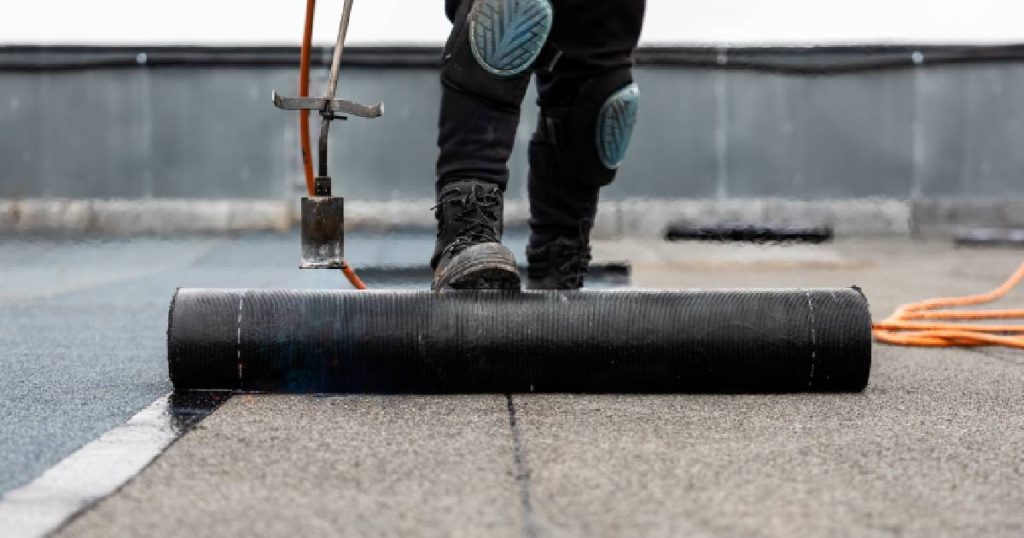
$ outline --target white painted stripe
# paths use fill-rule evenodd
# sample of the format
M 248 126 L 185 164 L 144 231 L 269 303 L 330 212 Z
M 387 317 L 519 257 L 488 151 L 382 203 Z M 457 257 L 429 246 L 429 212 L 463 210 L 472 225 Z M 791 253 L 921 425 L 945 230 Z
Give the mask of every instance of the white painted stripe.
M 169 418 L 168 395 L 155 401 L 123 424 L 114 428 L 69 456 L 31 482 L 0 497 L 0 535 L 7 538 L 38 537 L 52 532 L 72 516 L 115 491 L 138 473 L 178 437 L 179 433 Z

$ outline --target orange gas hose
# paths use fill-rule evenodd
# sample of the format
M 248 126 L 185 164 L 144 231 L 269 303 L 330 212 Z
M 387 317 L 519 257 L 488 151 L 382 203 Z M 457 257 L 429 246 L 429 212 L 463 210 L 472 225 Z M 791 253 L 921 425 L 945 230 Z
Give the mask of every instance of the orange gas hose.
M 309 93 L 309 78 L 312 34 L 315 9 L 315 0 L 307 0 L 302 42 L 300 53 L 300 68 L 299 97 L 307 97 Z M 301 155 L 305 176 L 307 191 L 309 196 L 314 196 L 315 190 L 313 166 L 311 152 L 311 144 L 309 130 L 309 110 L 299 110 L 299 130 Z
M 313 24 L 315 11 L 315 0 L 307 0 L 302 41 L 300 52 L 300 64 L 299 97 L 308 97 Z M 299 110 L 299 131 L 301 154 L 305 177 L 308 196 L 313 197 L 315 193 L 314 173 L 313 169 L 309 128 L 309 110 Z M 364 290 L 368 288 L 348 263 L 343 260 L 342 273 L 355 289 Z
M 1024 349 L 1024 324 L 984 324 L 968 325 L 920 320 L 991 320 L 1024 319 L 1024 309 L 980 310 L 959 311 L 953 310 L 936 310 L 942 308 L 989 303 L 1003 297 L 1024 279 L 1024 262 L 1000 287 L 986 293 L 961 297 L 931 299 L 901 306 L 889 317 L 873 324 L 873 334 L 878 341 L 895 345 L 939 347 L 996 345 Z
M 342 271 L 344 275 L 350 283 L 354 288 L 360 290 L 364 290 L 368 289 L 364 282 L 360 279 L 353 269 L 347 263 L 343 263 Z

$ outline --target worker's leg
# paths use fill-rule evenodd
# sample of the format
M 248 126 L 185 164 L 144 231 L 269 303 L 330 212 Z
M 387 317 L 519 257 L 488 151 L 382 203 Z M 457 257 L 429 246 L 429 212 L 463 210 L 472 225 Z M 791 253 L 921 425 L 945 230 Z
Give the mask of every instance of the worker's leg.
M 549 43 L 563 52 L 552 72 L 537 72 L 541 116 L 529 148 L 530 168 L 529 186 L 531 238 L 527 253 L 530 267 L 530 287 L 580 287 L 590 259 L 589 234 L 595 218 L 600 188 L 612 182 L 625 155 L 636 120 L 640 95 L 632 77 L 633 54 L 639 38 L 645 9 L 645 0 L 620 0 L 601 2 L 589 0 L 554 0 L 555 17 Z
M 519 279 L 512 253 L 500 245 L 503 196 L 508 177 L 507 161 L 512 149 L 519 120 L 519 108 L 526 91 L 534 65 L 545 45 L 552 23 L 552 9 L 548 0 L 464 0 L 458 4 L 449 0 L 445 5 L 455 25 L 445 48 L 441 78 L 442 94 L 438 141 L 440 152 L 437 163 L 437 196 L 438 242 L 431 262 L 435 270 L 435 287 L 518 287 Z

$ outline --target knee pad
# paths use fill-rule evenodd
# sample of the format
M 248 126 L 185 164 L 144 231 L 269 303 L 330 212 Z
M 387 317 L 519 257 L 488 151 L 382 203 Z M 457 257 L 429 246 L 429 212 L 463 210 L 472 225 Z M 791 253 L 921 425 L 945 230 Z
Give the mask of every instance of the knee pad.
M 593 78 L 582 86 L 574 102 L 568 108 L 543 110 L 535 141 L 543 141 L 555 147 L 555 166 L 560 176 L 566 176 L 587 185 L 603 186 L 613 182 L 617 170 L 624 160 L 637 121 L 639 108 L 639 88 L 632 78 L 630 69 L 623 69 Z
M 552 26 L 553 10 L 549 0 L 465 0 L 455 14 L 455 27 L 445 48 L 442 81 L 453 88 L 502 105 L 517 108 L 525 95 L 531 69 L 544 49 Z
M 596 144 L 598 156 L 602 164 L 606 169 L 615 170 L 622 164 L 629 146 L 638 116 L 639 106 L 639 89 L 637 84 L 633 82 L 615 92 L 605 100 L 600 109 L 597 117 L 596 134 Z
M 552 26 L 553 12 L 549 0 L 476 0 L 469 14 L 469 38 L 473 56 L 479 65 L 492 74 L 503 77 L 515 76 L 523 73 L 531 67 L 545 45 Z

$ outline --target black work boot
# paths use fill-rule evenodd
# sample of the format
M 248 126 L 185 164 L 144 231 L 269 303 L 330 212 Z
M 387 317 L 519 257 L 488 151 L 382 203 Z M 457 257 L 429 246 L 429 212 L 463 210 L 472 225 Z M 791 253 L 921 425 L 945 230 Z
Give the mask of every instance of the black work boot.
M 528 272 L 527 289 L 578 289 L 583 287 L 592 257 L 589 242 L 589 232 L 592 225 L 588 220 L 580 223 L 580 234 L 572 237 L 559 236 L 539 246 L 527 246 Z
M 558 149 L 541 128 L 531 141 L 529 149 L 530 169 L 528 188 L 530 201 L 530 238 L 527 250 L 528 268 L 528 289 L 577 289 L 583 286 L 591 258 L 589 239 L 597 209 L 600 186 L 576 180 L 559 171 L 556 158 Z
M 441 188 L 435 208 L 435 216 L 438 222 L 437 242 L 431 264 L 434 271 L 433 289 L 518 289 L 521 284 L 513 253 L 501 243 L 503 206 L 503 194 L 496 184 L 473 180 L 464 180 L 451 183 Z

